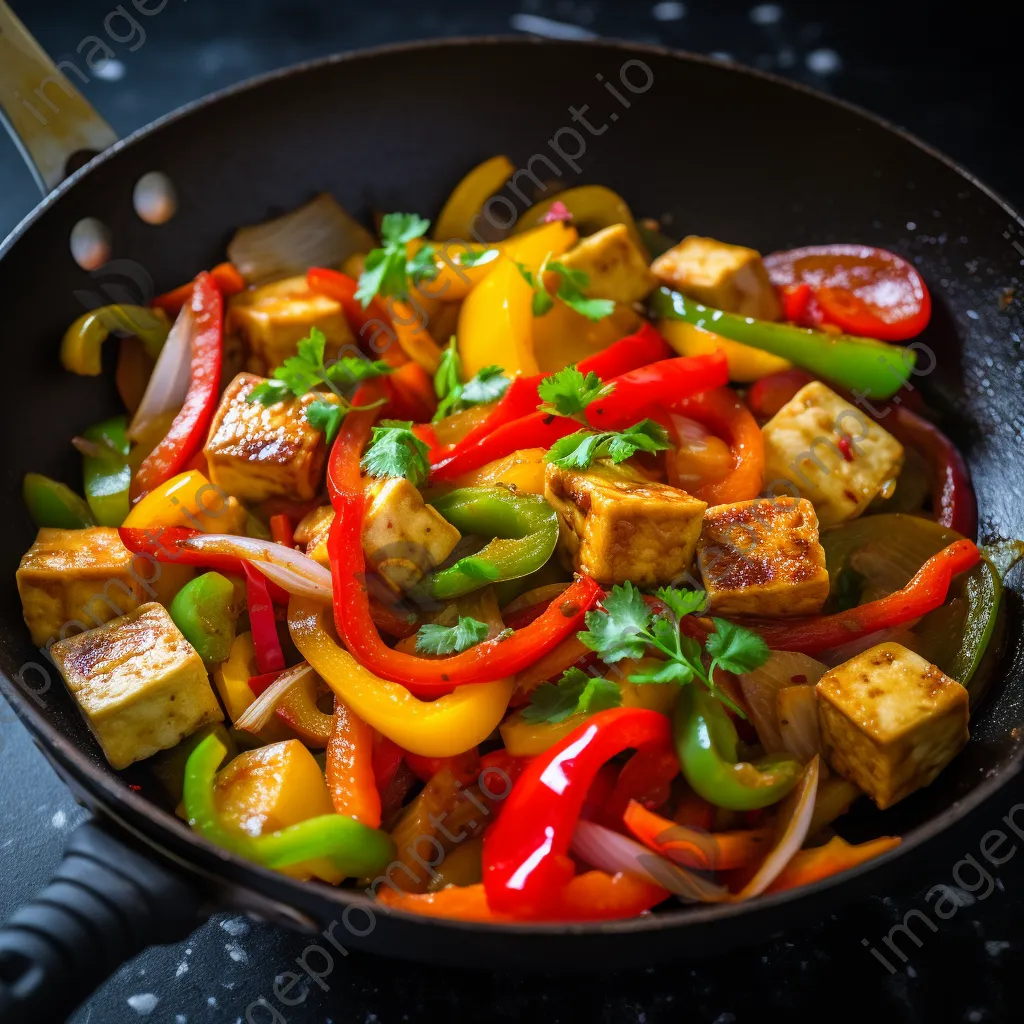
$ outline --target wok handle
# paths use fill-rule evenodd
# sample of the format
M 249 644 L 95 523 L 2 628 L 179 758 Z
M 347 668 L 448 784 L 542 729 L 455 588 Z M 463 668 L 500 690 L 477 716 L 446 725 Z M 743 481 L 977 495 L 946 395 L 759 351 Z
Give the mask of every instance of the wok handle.
M 62 180 L 92 157 L 117 141 L 117 134 L 96 112 L 39 45 L 4 0 L 0 0 L 0 116 L 23 155 L 44 194 L 56 187 Z M 88 75 L 75 63 L 61 61 L 83 81 L 89 81 Z
M 116 969 L 149 946 L 183 940 L 201 921 L 202 897 L 196 888 L 163 864 L 135 850 L 91 820 L 74 831 L 53 880 L 30 904 L 20 909 L 0 930 L 0 1023 L 5 1024 L 34 1024 L 63 1021 Z

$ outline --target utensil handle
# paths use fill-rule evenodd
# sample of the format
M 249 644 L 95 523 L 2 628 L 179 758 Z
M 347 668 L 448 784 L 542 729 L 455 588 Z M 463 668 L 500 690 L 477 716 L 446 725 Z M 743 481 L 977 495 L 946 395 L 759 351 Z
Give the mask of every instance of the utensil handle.
M 74 831 L 53 880 L 28 906 L 21 908 L 0 930 L 0 1021 L 4 1024 L 38 1024 L 65 1020 L 83 1000 L 117 968 L 149 946 L 183 940 L 201 921 L 202 897 L 195 887 L 164 865 L 131 848 L 92 820 Z
M 77 65 L 63 61 L 56 66 L 4 1 L 0 0 L 0 116 L 28 164 L 44 194 L 56 187 L 62 180 L 92 157 L 117 141 L 117 135 L 82 96 L 60 69 L 65 65 L 81 79 L 89 80 Z

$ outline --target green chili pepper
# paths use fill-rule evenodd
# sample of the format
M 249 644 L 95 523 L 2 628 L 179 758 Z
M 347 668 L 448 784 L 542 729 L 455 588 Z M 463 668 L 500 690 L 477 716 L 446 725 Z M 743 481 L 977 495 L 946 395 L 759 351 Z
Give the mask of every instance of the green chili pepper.
M 235 635 L 236 610 L 234 606 L 234 585 L 218 572 L 207 572 L 184 585 L 173 599 L 169 610 L 171 617 L 187 640 L 207 664 L 220 663 L 228 658 Z
M 70 529 L 83 528 L 95 525 L 95 521 L 86 501 L 65 484 L 40 474 L 27 473 L 23 482 L 23 498 L 31 516 L 38 527 L 46 527 Z
M 889 398 L 905 385 L 915 364 L 916 354 L 913 349 L 886 343 L 873 339 L 806 329 L 788 324 L 759 320 L 710 308 L 667 288 L 660 288 L 651 298 L 651 308 L 654 315 L 665 319 L 682 320 L 731 340 L 775 354 L 806 370 L 860 394 L 880 399 Z
M 224 743 L 216 734 L 210 734 L 194 749 L 186 764 L 183 795 L 185 808 L 190 825 L 213 843 L 231 852 L 269 868 L 279 869 L 319 858 L 328 858 L 339 872 L 349 877 L 373 876 L 386 867 L 395 856 L 395 845 L 386 833 L 366 826 L 349 817 L 341 815 L 324 815 L 304 821 L 277 832 L 255 837 L 227 827 L 221 820 L 215 801 L 215 775 L 228 751 Z
M 539 495 L 515 494 L 502 487 L 460 488 L 435 499 L 432 504 L 441 515 L 464 534 L 474 534 L 496 537 L 477 553 L 463 558 L 448 568 L 429 575 L 419 587 L 435 599 L 454 598 L 492 583 L 523 577 L 539 569 L 550 559 L 558 539 L 558 523 L 556 511 Z
M 723 705 L 704 689 L 692 684 L 681 688 L 676 704 L 673 721 L 674 739 L 683 774 L 695 792 L 716 806 L 735 811 L 745 811 L 763 808 L 780 800 L 794 787 L 802 770 L 799 762 L 783 755 L 769 755 L 752 762 L 737 762 L 737 732 Z
M 161 311 L 139 306 L 118 304 L 99 308 L 84 314 L 69 327 L 64 336 L 61 348 L 61 361 L 65 369 L 78 374 L 96 376 L 101 373 L 101 354 L 102 344 L 112 332 L 139 337 L 151 358 L 157 359 L 171 329 L 167 319 Z
M 82 437 L 86 443 L 80 445 L 83 455 L 83 474 L 86 499 L 97 523 L 101 525 L 116 527 L 122 524 L 129 511 L 129 491 L 131 479 L 131 469 L 127 461 L 129 446 L 126 417 L 122 415 L 108 420 L 84 431 Z
M 218 739 L 226 748 L 228 759 L 233 758 L 238 751 L 238 745 L 223 723 L 214 723 L 204 727 L 187 737 L 174 747 L 159 753 L 147 762 L 151 770 L 166 792 L 172 804 L 176 806 L 181 802 L 183 794 L 183 783 L 187 761 L 196 747 L 211 733 L 216 735 Z M 252 734 L 239 732 L 238 735 L 246 737 L 258 745 L 261 741 Z

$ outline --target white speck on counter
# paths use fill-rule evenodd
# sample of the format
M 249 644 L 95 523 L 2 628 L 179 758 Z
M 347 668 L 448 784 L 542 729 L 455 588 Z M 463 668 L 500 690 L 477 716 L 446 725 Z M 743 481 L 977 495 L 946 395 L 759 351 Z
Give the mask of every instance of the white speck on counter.
M 127 999 L 128 1005 L 139 1014 L 145 1016 L 150 1014 L 154 1011 L 160 999 L 155 995 L 151 993 L 133 995 Z
M 563 40 L 592 40 L 597 38 L 596 33 L 577 25 L 557 21 L 533 14 L 517 13 L 510 18 L 510 25 L 515 30 L 548 38 Z
M 175 1018 L 175 1024 L 187 1024 L 188 1020 L 187 1016 L 183 1014 L 177 1014 Z
M 993 957 L 997 956 L 1010 947 L 1010 942 L 1001 940 L 992 940 L 984 942 L 985 950 L 988 955 Z
M 121 61 L 115 58 L 109 58 L 93 70 L 95 76 L 103 80 L 112 82 L 121 80 L 126 75 L 126 67 Z
M 216 997 L 212 996 L 207 999 L 208 1006 L 213 1007 L 217 1006 L 217 1001 Z
M 175 973 L 175 978 L 180 978 L 189 971 L 189 965 L 187 961 L 182 961 L 178 966 Z
M 63 829 L 67 823 L 67 815 L 63 810 L 59 810 L 51 817 L 51 824 L 54 829 Z
M 907 230 L 912 231 L 916 230 L 917 226 L 916 222 L 912 221 L 908 221 L 906 225 Z
M 247 964 L 249 957 L 245 950 L 236 943 L 229 943 L 225 945 L 225 950 L 234 962 L 242 964 Z
M 761 25 L 776 24 L 781 18 L 783 13 L 781 6 L 777 4 L 766 3 L 757 5 L 750 10 L 749 15 L 751 21 L 756 24 Z
M 979 315 L 974 309 L 969 309 L 966 311 L 966 315 L 973 320 L 979 320 Z
M 239 917 L 235 918 L 229 918 L 220 922 L 220 927 L 231 936 L 236 938 L 246 934 L 249 930 L 249 924 L 245 918 Z
M 842 62 L 838 53 L 831 49 L 824 48 L 811 51 L 805 58 L 806 65 L 811 72 L 823 75 L 836 72 L 841 68 Z
M 686 13 L 686 7 L 683 3 L 675 2 L 659 2 L 653 6 L 651 13 L 654 19 L 659 21 L 666 22 L 674 21 L 682 19 Z

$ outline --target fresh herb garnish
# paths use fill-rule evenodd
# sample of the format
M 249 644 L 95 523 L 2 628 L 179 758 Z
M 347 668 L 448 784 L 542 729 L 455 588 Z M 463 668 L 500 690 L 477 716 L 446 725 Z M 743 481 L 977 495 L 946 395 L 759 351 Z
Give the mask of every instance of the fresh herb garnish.
M 469 617 L 459 617 L 457 625 L 449 627 L 430 623 L 422 625 L 416 634 L 416 649 L 418 653 L 438 655 L 446 655 L 462 652 L 486 639 L 489 629 L 487 624 Z
M 645 419 L 622 431 L 612 431 L 598 432 L 584 429 L 562 438 L 553 444 L 546 455 L 546 461 L 567 469 L 588 469 L 597 459 L 608 459 L 617 465 L 639 452 L 656 452 L 670 448 L 667 432 L 661 425 L 649 419 Z
M 559 416 L 582 419 L 582 415 L 591 403 L 610 394 L 614 389 L 614 385 L 605 385 L 595 372 L 590 371 L 585 375 L 574 365 L 570 365 L 544 378 L 539 384 L 537 390 L 541 403 L 539 411 Z
M 629 675 L 629 681 L 636 683 L 668 683 L 684 685 L 699 681 L 719 700 L 742 716 L 743 712 L 713 682 L 716 667 L 736 674 L 752 671 L 767 661 L 769 652 L 764 640 L 751 630 L 719 618 L 712 618 L 716 631 L 708 636 L 704 649 L 712 659 L 708 670 L 704 670 L 701 643 L 680 633 L 680 620 L 688 615 L 703 612 L 706 596 L 701 592 L 662 587 L 654 595 L 661 603 L 661 609 L 652 608 L 639 590 L 628 581 L 620 586 L 614 586 L 597 610 L 588 612 L 585 619 L 588 630 L 578 634 L 579 639 L 609 664 L 625 659 L 638 659 L 649 653 L 658 653 L 666 659 L 653 670 Z
M 456 348 L 456 340 L 454 335 L 442 354 L 440 363 L 434 379 L 435 392 L 439 400 L 438 407 L 432 421 L 436 422 L 476 405 L 488 403 L 500 399 L 511 383 L 500 366 L 494 365 L 483 367 L 471 380 L 463 382 L 461 361 Z
M 465 267 L 471 267 L 490 262 L 498 257 L 499 250 L 492 248 L 486 248 L 481 250 L 467 250 L 459 254 L 456 261 L 457 265 Z
M 384 216 L 381 225 L 382 247 L 372 250 L 367 256 L 355 296 L 365 309 L 376 295 L 407 297 L 409 293 L 409 278 L 415 283 L 436 278 L 435 248 L 426 243 L 416 253 L 412 259 L 408 258 L 407 249 L 408 243 L 425 236 L 431 222 L 415 214 L 390 213 Z
M 598 321 L 611 315 L 615 310 L 615 302 L 611 300 L 587 297 L 583 291 L 590 285 L 590 278 L 585 272 L 568 267 L 560 261 L 553 261 L 548 257 L 536 275 L 520 263 L 516 264 L 520 272 L 534 292 L 532 308 L 534 317 L 542 317 L 554 307 L 554 297 L 548 292 L 545 282 L 545 273 L 551 272 L 559 275 L 560 281 L 556 294 L 559 299 L 579 314 L 592 321 Z
M 373 379 L 391 372 L 392 367 L 382 361 L 371 361 L 361 357 L 342 357 L 327 366 L 324 360 L 326 338 L 322 331 L 313 326 L 308 337 L 298 341 L 296 355 L 289 357 L 275 370 L 272 378 L 263 381 L 251 390 L 245 398 L 248 403 L 256 402 L 268 406 L 293 398 L 301 398 L 309 392 L 327 386 L 338 401 L 333 402 L 325 398 L 311 403 L 306 410 L 307 419 L 314 428 L 325 432 L 329 444 L 333 440 L 346 414 L 354 408 L 339 391 L 362 381 Z
M 412 421 L 383 420 L 373 428 L 371 440 L 360 462 L 361 467 L 368 475 L 378 478 L 404 478 L 410 480 L 417 488 L 426 483 L 430 471 L 429 447 L 412 432 Z
M 524 707 L 521 714 L 524 721 L 531 723 L 547 723 L 556 724 L 577 713 L 591 714 L 622 705 L 621 691 L 617 683 L 599 676 L 593 677 L 575 666 L 565 671 L 558 683 L 545 683 L 532 692 L 530 704 Z

